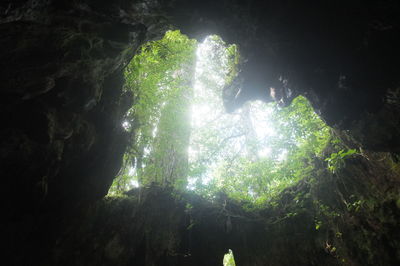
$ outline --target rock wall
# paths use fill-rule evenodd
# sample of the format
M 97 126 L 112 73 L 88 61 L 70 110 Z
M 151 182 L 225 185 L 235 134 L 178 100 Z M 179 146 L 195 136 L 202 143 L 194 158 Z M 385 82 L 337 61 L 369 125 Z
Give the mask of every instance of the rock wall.
M 66 229 L 70 219 L 75 219 L 80 211 L 105 195 L 119 169 L 128 138 L 121 126 L 123 115 L 132 103 L 130 95 L 123 93 L 123 69 L 143 42 L 163 36 L 167 26 L 164 19 L 159 19 L 157 4 L 153 1 L 65 1 L 30 0 L 26 1 L 1 1 L 0 6 L 0 54 L 1 80 L 0 97 L 1 123 L 0 170 L 4 188 L 2 196 L 4 223 L 3 227 L 9 248 L 8 253 L 15 265 L 32 265 L 47 253 L 46 249 L 55 245 L 58 235 Z M 41 245 L 43 253 L 37 252 L 36 247 Z
M 19 208 L 29 211 L 39 208 L 74 208 L 80 204 L 98 199 L 105 195 L 119 166 L 128 139 L 120 126 L 124 114 L 130 106 L 130 95 L 122 95 L 123 78 L 122 73 L 123 68 L 133 56 L 138 46 L 145 41 L 163 35 L 165 24 L 160 20 L 155 20 L 155 7 L 145 1 L 132 3 L 126 3 L 124 7 L 121 0 L 111 4 L 105 1 L 8 1 L 1 3 L 0 45 L 2 49 L 0 54 L 2 71 L 1 102 L 1 170 L 7 188 L 4 200 L 12 200 L 7 213 L 11 216 L 18 216 L 22 213 Z M 16 200 L 14 195 L 20 195 Z

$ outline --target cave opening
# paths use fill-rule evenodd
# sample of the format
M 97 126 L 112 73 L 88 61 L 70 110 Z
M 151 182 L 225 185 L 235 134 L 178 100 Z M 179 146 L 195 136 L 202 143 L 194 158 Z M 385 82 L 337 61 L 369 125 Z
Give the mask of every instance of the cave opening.
M 194 193 L 212 201 L 224 194 L 231 199 L 242 203 L 249 208 L 263 208 L 266 202 L 272 202 L 274 196 L 308 176 L 316 169 L 313 160 L 317 158 L 330 160 L 324 153 L 329 144 L 335 143 L 337 149 L 328 156 L 335 156 L 335 151 L 345 155 L 341 159 L 353 154 L 356 150 L 347 151 L 334 136 L 332 130 L 321 120 L 305 97 L 297 96 L 289 106 L 282 107 L 279 99 L 250 100 L 238 105 L 231 113 L 226 111 L 224 95 L 227 89 L 234 90 L 235 99 L 241 97 L 242 86 L 237 79 L 243 59 L 240 55 L 238 46 L 226 44 L 218 35 L 210 35 L 199 43 L 176 31 L 168 31 L 162 40 L 145 43 L 129 65 L 125 73 L 125 90 L 132 94 L 133 104 L 125 116 L 122 126 L 131 136 L 131 143 L 124 157 L 124 163 L 109 192 L 110 196 L 124 193 L 131 189 L 154 185 L 173 188 Z M 265 94 L 272 93 L 266 87 Z

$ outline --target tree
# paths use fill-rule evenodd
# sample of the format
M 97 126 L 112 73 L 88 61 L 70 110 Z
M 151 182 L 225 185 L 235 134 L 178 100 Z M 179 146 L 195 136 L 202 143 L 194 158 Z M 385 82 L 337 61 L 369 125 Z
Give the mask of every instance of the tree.
M 188 114 L 189 106 L 187 99 L 191 97 L 191 83 L 193 79 L 196 41 L 190 39 L 176 31 L 168 31 L 162 40 L 150 42 L 142 46 L 125 71 L 125 90 L 131 92 L 134 103 L 132 107 L 127 113 L 123 125 L 131 134 L 131 143 L 124 157 L 123 167 L 110 190 L 111 194 L 125 191 L 135 185 L 146 185 L 153 182 L 157 182 L 164 185 L 175 183 L 175 179 L 185 177 L 187 158 L 186 150 L 190 135 Z
M 167 101 L 162 104 L 160 115 L 152 145 L 152 149 L 145 163 L 145 168 L 141 184 L 155 182 L 163 186 L 173 185 L 181 188 L 185 188 L 188 171 L 188 150 L 190 135 L 190 103 L 192 96 L 192 91 L 191 87 L 193 78 L 193 71 L 187 69 L 180 72 L 182 76 L 179 87 L 174 94 L 169 97 Z

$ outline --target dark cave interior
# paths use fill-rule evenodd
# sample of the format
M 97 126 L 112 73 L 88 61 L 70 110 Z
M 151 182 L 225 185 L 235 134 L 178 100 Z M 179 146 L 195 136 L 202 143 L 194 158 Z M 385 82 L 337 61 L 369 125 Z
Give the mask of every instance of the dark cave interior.
M 0 3 L 1 127 L 1 158 L 0 169 L 4 186 L 2 200 L 5 204 L 2 228 L 7 243 L 5 260 L 14 265 L 220 265 L 224 254 L 232 248 L 237 265 L 400 265 L 400 163 L 400 66 L 400 2 L 394 0 L 372 1 L 351 0 L 347 1 L 245 0 L 203 1 L 133 0 L 101 1 L 85 0 L 5 0 Z M 226 42 L 238 44 L 245 60 L 239 76 L 242 88 L 241 97 L 235 98 L 237 87 L 227 87 L 223 96 L 227 111 L 232 110 L 249 99 L 264 99 L 267 87 L 282 87 L 282 76 L 295 95 L 304 95 L 324 120 L 348 147 L 362 150 L 362 154 L 348 161 L 338 174 L 329 174 L 321 161 L 314 161 L 321 168 L 307 179 L 283 191 L 274 206 L 255 213 L 247 212 L 240 206 L 221 197 L 221 203 L 213 204 L 187 192 L 173 198 L 170 192 L 154 186 L 146 189 L 140 199 L 137 191 L 131 191 L 129 197 L 109 199 L 104 198 L 121 165 L 129 137 L 121 126 L 123 116 L 132 104 L 131 96 L 123 92 L 123 71 L 139 46 L 148 41 L 161 38 L 168 29 L 179 29 L 190 37 L 200 39 L 211 33 L 220 35 Z M 315 227 L 316 220 L 324 225 L 317 231 Z M 231 224 L 229 230 L 225 227 L 228 219 Z

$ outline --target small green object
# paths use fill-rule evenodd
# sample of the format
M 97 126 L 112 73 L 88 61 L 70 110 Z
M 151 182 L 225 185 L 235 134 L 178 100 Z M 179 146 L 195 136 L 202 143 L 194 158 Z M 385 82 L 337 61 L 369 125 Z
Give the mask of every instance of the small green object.
M 231 249 L 230 248 L 228 253 L 224 255 L 223 262 L 223 266 L 236 266 L 233 253 Z
M 322 221 L 316 221 L 315 224 L 315 229 L 318 230 L 320 229 L 322 225 Z

